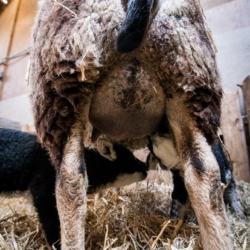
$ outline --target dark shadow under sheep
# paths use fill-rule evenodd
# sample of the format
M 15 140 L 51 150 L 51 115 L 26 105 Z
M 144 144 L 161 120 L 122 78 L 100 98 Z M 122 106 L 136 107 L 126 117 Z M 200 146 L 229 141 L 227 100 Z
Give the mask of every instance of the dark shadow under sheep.
M 232 250 L 229 225 L 227 221 L 220 182 L 219 167 L 211 149 L 217 140 L 217 132 L 220 122 L 220 109 L 222 93 L 214 52 L 209 31 L 205 23 L 203 13 L 198 0 L 128 0 L 87 0 L 71 1 L 63 0 L 60 6 L 56 1 L 42 0 L 33 29 L 30 82 L 32 86 L 32 102 L 38 139 L 48 150 L 57 175 L 55 192 L 61 225 L 62 250 L 83 250 L 85 242 L 84 220 L 87 211 L 86 202 L 87 183 L 86 164 L 84 160 L 84 142 L 88 134 L 87 128 L 89 121 L 93 127 L 92 138 L 94 139 L 103 134 L 117 141 L 151 137 L 160 130 L 161 125 L 170 136 L 181 161 L 185 186 L 200 227 L 204 250 Z
M 56 207 L 56 202 L 54 192 L 55 179 L 56 173 L 50 162 L 47 152 L 41 146 L 38 142 L 36 136 L 28 133 L 6 129 L 0 129 L 0 192 L 8 191 L 23 191 L 29 189 L 33 198 L 34 204 L 36 208 L 49 246 L 56 242 L 60 239 L 60 224 Z M 88 193 L 93 193 L 108 187 L 118 187 L 142 180 L 146 177 L 146 165 L 135 158 L 132 153 L 123 147 L 118 145 L 110 145 L 109 151 L 114 150 L 117 156 L 116 161 L 111 161 L 102 156 L 95 149 L 85 149 L 85 159 L 88 165 L 87 172 L 89 182 Z M 238 199 L 236 188 L 229 163 L 220 144 L 217 146 L 213 147 L 213 151 L 219 164 L 221 172 L 221 182 L 228 185 L 225 190 L 224 197 L 225 203 L 229 205 L 235 213 L 244 216 L 243 211 Z M 172 194 L 172 199 L 171 218 L 176 218 L 182 216 L 177 212 L 182 210 L 177 208 L 181 205 L 185 206 L 188 200 L 187 193 L 183 182 L 183 178 L 179 175 L 180 170 L 173 170 L 173 178 L 174 190 Z M 58 250 L 60 249 L 60 242 L 54 244 Z

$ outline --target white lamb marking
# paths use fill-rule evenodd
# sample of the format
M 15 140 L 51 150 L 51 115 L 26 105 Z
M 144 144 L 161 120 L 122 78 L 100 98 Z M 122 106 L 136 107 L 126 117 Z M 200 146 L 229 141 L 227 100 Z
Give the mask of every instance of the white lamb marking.
M 174 146 L 173 141 L 168 135 L 164 135 L 164 137 L 162 136 L 156 135 L 152 137 L 153 147 L 153 151 L 156 157 L 161 160 L 162 165 L 163 165 L 169 169 L 181 169 L 182 167 L 181 163 L 180 158 Z

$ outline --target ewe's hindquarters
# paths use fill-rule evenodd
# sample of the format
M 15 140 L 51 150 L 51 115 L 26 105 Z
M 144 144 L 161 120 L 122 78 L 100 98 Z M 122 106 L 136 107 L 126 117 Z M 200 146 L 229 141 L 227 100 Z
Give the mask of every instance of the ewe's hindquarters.
M 56 195 L 61 225 L 62 249 L 84 249 L 84 220 L 86 213 L 86 193 L 87 181 L 83 156 L 83 142 L 86 135 L 86 128 L 89 116 L 89 110 L 96 86 L 107 84 L 104 79 L 111 77 L 116 78 L 115 71 L 117 64 L 127 67 L 127 62 L 140 62 L 139 70 L 146 72 L 161 85 L 166 97 L 165 102 L 165 113 L 168 119 L 168 125 L 175 141 L 176 148 L 181 159 L 184 171 L 185 184 L 200 225 L 204 248 L 206 250 L 227 250 L 232 249 L 229 238 L 229 230 L 226 220 L 220 184 L 219 169 L 211 150 L 211 146 L 216 138 L 220 115 L 221 89 L 217 72 L 214 52 L 211 46 L 198 1 L 194 0 L 179 0 L 159 1 L 159 10 L 152 22 L 140 47 L 131 53 L 125 54 L 118 53 L 115 48 L 115 41 L 117 37 L 117 32 L 126 14 L 119 0 L 98 0 L 62 1 L 63 4 L 77 15 L 74 15 L 54 1 L 42 0 L 33 33 L 33 45 L 30 81 L 33 89 L 32 98 L 35 121 L 39 140 L 48 148 L 57 172 L 56 189 Z M 131 77 L 126 84 L 131 87 L 136 83 L 136 77 Z M 130 75 L 136 76 L 131 70 Z M 128 120 L 127 126 L 131 125 Z

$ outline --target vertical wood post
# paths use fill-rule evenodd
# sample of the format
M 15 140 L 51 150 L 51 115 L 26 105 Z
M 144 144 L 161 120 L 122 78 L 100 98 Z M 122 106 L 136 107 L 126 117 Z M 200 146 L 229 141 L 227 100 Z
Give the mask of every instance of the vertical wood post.
M 233 90 L 227 90 L 224 92 L 224 96 L 222 104 L 222 108 L 221 125 L 223 135 L 226 147 L 230 154 L 230 157 L 233 163 L 234 173 L 236 180 L 242 180 L 250 182 L 250 175 L 249 162 L 246 141 L 243 122 L 241 113 L 240 109 L 239 98 L 239 94 L 237 89 Z
M 248 124 L 249 132 L 250 134 L 250 76 L 246 77 L 241 86 L 242 86 L 242 90 L 244 101 L 245 110 L 246 110 Z
M 248 153 L 249 158 L 250 156 L 250 74 L 249 76 L 245 78 L 245 79 L 242 83 L 241 87 L 243 99 L 245 111 L 243 119 L 245 131 L 247 143 Z

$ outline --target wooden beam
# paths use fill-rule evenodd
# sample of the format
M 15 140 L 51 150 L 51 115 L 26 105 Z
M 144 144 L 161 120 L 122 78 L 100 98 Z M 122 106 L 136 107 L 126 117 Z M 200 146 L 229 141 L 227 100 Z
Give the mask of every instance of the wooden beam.
M 241 86 L 242 86 L 242 90 L 244 101 L 245 110 L 246 110 L 248 124 L 249 132 L 250 134 L 250 125 L 249 127 L 250 123 L 250 76 L 249 76 L 247 77 L 246 77 Z
M 18 122 L 3 118 L 0 118 L 0 128 L 12 129 L 17 130 L 24 132 L 32 133 L 35 134 L 36 132 L 35 128 L 33 124 L 22 124 Z
M 2 118 L 0 118 L 0 128 L 5 128 L 10 129 L 21 130 L 22 127 L 20 123 L 18 122 L 17 122 L 10 120 Z
M 250 76 L 249 76 L 245 78 L 245 79 L 240 86 L 241 86 L 245 111 L 243 121 L 245 130 L 247 145 L 248 151 L 248 155 L 250 158 L 250 98 Z
M 9 49 L 8 56 L 14 55 L 29 48 L 30 46 L 30 32 L 33 25 L 35 16 L 37 11 L 37 0 L 20 0 L 20 5 L 16 19 L 16 24 L 14 27 L 12 40 L 11 40 Z M 21 57 L 11 60 L 7 65 L 5 72 L 4 84 L 2 94 L 2 100 L 6 100 L 30 92 L 31 87 L 26 80 L 25 82 L 25 77 L 29 56 L 25 56 Z
M 4 58 L 9 56 L 11 41 L 13 37 L 13 33 L 17 16 L 20 3 L 20 0 L 15 0 L 8 4 L 8 5 L 0 16 L 0 24 L 1 22 L 0 29 L 0 34 L 1 34 L 0 38 L 0 42 L 1 46 L 0 47 L 0 60 L 4 59 Z M 0 79 L 0 99 L 1 101 L 3 88 L 4 83 L 4 79 Z M 5 72 L 6 66 L 4 65 L 0 65 L 0 72 Z
M 250 175 L 249 162 L 246 141 L 243 122 L 241 113 L 240 109 L 239 98 L 239 94 L 237 89 L 233 90 L 227 90 L 224 92 L 224 96 L 222 104 L 222 109 L 221 126 L 225 145 L 228 151 L 229 151 L 230 157 L 233 163 L 234 173 L 236 180 L 242 180 L 250 182 Z

